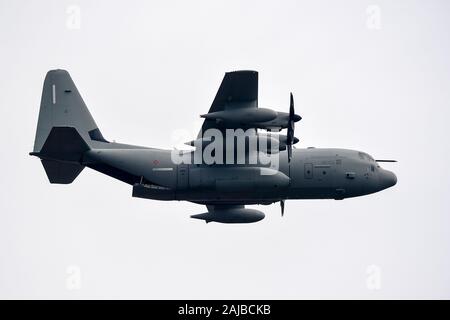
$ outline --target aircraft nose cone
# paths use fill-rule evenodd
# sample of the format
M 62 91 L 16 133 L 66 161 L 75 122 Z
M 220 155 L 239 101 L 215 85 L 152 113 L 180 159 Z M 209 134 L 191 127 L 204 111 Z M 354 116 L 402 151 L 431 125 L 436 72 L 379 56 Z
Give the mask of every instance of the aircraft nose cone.
M 293 144 L 295 144 L 299 142 L 299 139 L 295 137 L 293 139 Z
M 395 174 L 393 172 L 386 170 L 385 169 L 382 175 L 382 185 L 384 189 L 387 188 L 394 186 L 397 182 L 397 178 Z

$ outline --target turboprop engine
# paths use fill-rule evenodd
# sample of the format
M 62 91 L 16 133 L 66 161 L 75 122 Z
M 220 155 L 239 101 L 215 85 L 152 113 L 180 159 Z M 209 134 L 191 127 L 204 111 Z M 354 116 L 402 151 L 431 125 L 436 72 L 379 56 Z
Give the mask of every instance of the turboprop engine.
M 218 127 L 230 129 L 247 129 L 251 128 L 268 130 L 272 131 L 273 130 L 279 131 L 287 127 L 287 135 L 286 148 L 288 152 L 288 161 L 290 162 L 292 155 L 292 146 L 298 139 L 294 137 L 295 123 L 301 120 L 301 116 L 295 113 L 293 96 L 291 92 L 290 97 L 290 102 L 289 113 L 283 112 L 278 112 L 271 109 L 263 108 L 258 108 L 256 100 L 230 104 L 225 106 L 224 110 L 210 112 L 200 116 L 208 121 L 214 121 Z
M 252 146 L 258 151 L 263 151 L 267 153 L 275 153 L 286 150 L 289 140 L 288 135 L 276 134 L 271 134 L 259 133 L 256 135 L 252 135 L 232 136 L 233 140 L 231 145 L 235 151 L 238 147 L 238 144 L 244 142 L 245 150 L 251 150 Z M 207 136 L 191 141 L 184 143 L 187 145 L 195 147 L 199 147 L 204 148 L 216 139 L 212 136 Z M 227 145 L 227 137 L 225 136 L 222 144 L 226 151 Z M 294 136 L 292 144 L 295 144 L 300 140 Z
M 223 122 L 239 124 L 243 124 L 265 122 L 270 121 L 276 118 L 278 114 L 276 111 L 270 109 L 260 108 L 249 109 L 245 108 L 246 109 L 227 110 L 214 112 L 206 114 L 201 115 L 201 117 L 210 120 L 215 120 L 219 122 Z

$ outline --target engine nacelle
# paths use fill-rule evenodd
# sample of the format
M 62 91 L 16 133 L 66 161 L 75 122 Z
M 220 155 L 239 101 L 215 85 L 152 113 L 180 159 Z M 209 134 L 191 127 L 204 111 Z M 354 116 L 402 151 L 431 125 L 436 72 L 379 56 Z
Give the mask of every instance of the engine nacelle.
M 229 209 L 215 210 L 211 212 L 193 215 L 190 217 L 193 218 L 203 220 L 207 223 L 211 222 L 226 223 L 253 223 L 264 219 L 265 215 L 263 212 L 254 209 L 238 208 Z
M 244 143 L 245 150 L 250 150 L 251 147 L 256 149 L 256 151 L 262 151 L 268 153 L 277 153 L 286 150 L 287 144 L 287 136 L 279 134 L 275 135 L 271 134 L 260 133 L 256 135 L 237 137 L 233 136 L 235 140 L 231 145 L 236 152 L 237 148 L 236 143 Z M 204 148 L 212 142 L 214 141 L 213 137 L 205 137 L 190 141 L 184 144 L 191 146 Z M 225 151 L 228 152 L 227 147 L 228 145 L 225 139 L 222 143 Z M 295 137 L 294 138 L 293 144 L 297 143 L 299 139 Z M 228 138 L 225 135 L 224 139 Z
M 261 108 L 239 108 L 241 109 L 219 111 L 201 115 L 202 118 L 230 123 L 237 123 L 244 124 L 258 122 L 265 122 L 273 120 L 277 117 L 277 112 L 273 110 L 269 109 Z

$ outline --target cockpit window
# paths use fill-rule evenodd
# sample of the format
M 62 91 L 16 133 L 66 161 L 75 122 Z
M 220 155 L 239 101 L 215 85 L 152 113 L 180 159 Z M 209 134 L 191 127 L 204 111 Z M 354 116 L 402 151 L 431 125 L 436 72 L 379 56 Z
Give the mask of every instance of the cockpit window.
M 375 160 L 369 155 L 363 152 L 358 152 L 358 156 L 363 160 L 367 160 L 371 162 L 375 162 Z

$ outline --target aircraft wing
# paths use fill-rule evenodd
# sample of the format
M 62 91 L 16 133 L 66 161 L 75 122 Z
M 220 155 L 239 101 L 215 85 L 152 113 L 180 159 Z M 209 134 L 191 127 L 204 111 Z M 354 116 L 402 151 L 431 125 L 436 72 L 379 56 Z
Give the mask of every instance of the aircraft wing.
M 223 111 L 233 111 L 241 109 L 258 109 L 258 73 L 255 71 L 235 71 L 226 73 L 219 88 L 208 113 Z M 206 130 L 212 128 L 216 128 L 220 130 L 227 129 L 222 125 L 218 124 L 216 120 L 212 119 L 205 119 L 201 129 L 197 138 L 201 138 Z
M 258 107 L 258 72 L 245 70 L 226 73 L 219 88 L 208 113 L 200 116 L 205 119 L 202 126 L 196 140 L 185 143 L 196 147 L 200 145 L 205 148 L 213 139 L 217 139 L 218 134 L 213 129 L 219 130 L 222 135 L 223 139 L 227 139 L 227 129 L 241 129 L 233 132 L 233 139 L 238 136 L 258 143 L 270 140 L 270 146 L 279 146 L 277 151 L 288 150 L 288 160 L 291 160 L 292 150 L 292 145 L 299 141 L 294 136 L 294 123 L 301 119 L 300 115 L 295 114 L 293 97 L 291 92 L 289 113 L 285 112 L 278 112 L 271 109 Z M 276 137 L 269 134 L 261 134 L 257 132 L 258 129 L 279 131 L 284 128 L 288 129 L 287 135 L 279 135 Z

